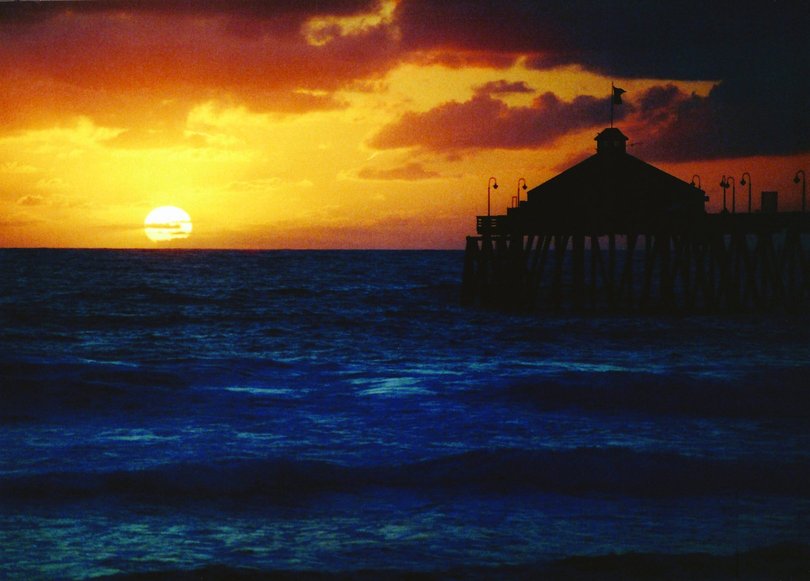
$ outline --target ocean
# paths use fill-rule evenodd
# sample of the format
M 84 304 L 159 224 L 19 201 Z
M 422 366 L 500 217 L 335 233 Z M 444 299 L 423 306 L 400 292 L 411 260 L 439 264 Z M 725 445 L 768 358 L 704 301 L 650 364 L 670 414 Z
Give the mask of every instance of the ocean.
M 0 579 L 319 578 L 488 578 L 633 579 L 810 578 L 810 314 L 662 315 L 622 313 L 506 313 L 460 306 L 462 251 L 156 251 L 5 249 L 0 258 Z

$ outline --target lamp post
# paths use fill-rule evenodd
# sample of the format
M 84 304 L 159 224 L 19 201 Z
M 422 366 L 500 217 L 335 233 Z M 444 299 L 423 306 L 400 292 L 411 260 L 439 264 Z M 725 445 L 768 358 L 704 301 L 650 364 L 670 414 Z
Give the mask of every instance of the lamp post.
M 728 212 L 727 211 L 726 206 L 726 190 L 730 185 L 732 188 L 732 213 L 735 213 L 736 192 L 735 179 L 731 176 L 726 177 L 725 174 L 720 184 L 723 189 L 724 195 L 724 211 Z
M 517 186 L 516 204 L 515 207 L 519 207 L 520 201 L 521 181 L 522 183 L 522 189 L 525 190 L 527 189 L 526 181 L 525 178 L 520 177 L 518 181 Z
M 701 184 L 701 179 L 699 175 L 698 174 L 694 174 L 690 183 L 691 186 L 696 187 L 699 189 L 702 189 Z
M 740 182 L 742 186 L 748 185 L 748 213 L 750 214 L 752 211 L 752 181 L 751 176 L 749 172 L 743 172 Z M 746 176 L 748 176 L 748 180 L 745 179 Z
M 735 179 L 731 176 L 726 177 L 726 183 L 728 184 L 730 179 L 730 184 L 732 188 L 732 215 L 736 212 L 735 208 L 736 204 L 736 188 Z
M 799 184 L 799 174 L 801 174 L 802 192 L 802 213 L 804 213 L 806 209 L 806 178 L 804 170 L 799 169 L 796 173 L 794 177 L 794 183 Z
M 496 190 L 498 187 L 497 181 L 495 177 L 490 177 L 488 181 L 488 186 L 487 190 L 488 194 L 487 205 L 487 217 L 491 216 L 491 187 Z
M 730 186 L 726 180 L 726 176 L 724 174 L 721 179 L 720 186 L 723 190 L 723 213 L 728 213 L 727 209 L 726 198 L 726 189 Z

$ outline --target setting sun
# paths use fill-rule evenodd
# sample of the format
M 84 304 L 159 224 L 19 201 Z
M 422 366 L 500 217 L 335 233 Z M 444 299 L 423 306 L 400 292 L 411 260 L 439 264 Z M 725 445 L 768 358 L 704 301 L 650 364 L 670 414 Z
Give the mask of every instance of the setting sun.
M 755 200 L 761 191 L 778 191 L 780 210 L 801 207 L 801 187 L 792 181 L 798 169 L 808 169 L 810 142 L 806 111 L 805 9 L 787 1 L 780 11 L 757 10 L 754 2 L 730 13 L 711 3 L 698 3 L 703 18 L 663 5 L 626 13 L 604 2 L 493 5 L 481 1 L 349 0 L 344 2 L 278 3 L 254 0 L 228 2 L 0 1 L 0 243 L 0 247 L 146 248 L 168 243 L 208 249 L 407 248 L 460 249 L 488 206 L 487 178 L 494 175 L 503 187 L 491 193 L 491 211 L 501 214 L 509 206 L 520 178 L 532 189 L 593 153 L 595 135 L 613 122 L 629 137 L 629 153 L 685 181 L 701 176 L 712 213 L 722 210 L 723 182 L 739 185 L 745 172 Z M 169 203 L 192 210 L 197 226 L 152 227 L 145 236 L 141 218 L 151 209 Z M 611 120 L 609 97 L 613 82 L 627 92 Z M 737 33 L 719 38 L 700 27 L 719 20 Z M 662 25 L 674 32 L 661 38 Z
M 810 578 L 810 235 L 806 174 L 810 169 L 810 16 L 809 1 L 463 0 L 0 0 L 0 536 L 0 579 L 385 578 L 579 578 Z
M 154 242 L 162 242 L 188 238 L 192 230 L 192 225 L 190 217 L 184 210 L 173 206 L 164 206 L 153 209 L 147 216 L 144 222 L 145 226 L 144 230 L 147 237 Z

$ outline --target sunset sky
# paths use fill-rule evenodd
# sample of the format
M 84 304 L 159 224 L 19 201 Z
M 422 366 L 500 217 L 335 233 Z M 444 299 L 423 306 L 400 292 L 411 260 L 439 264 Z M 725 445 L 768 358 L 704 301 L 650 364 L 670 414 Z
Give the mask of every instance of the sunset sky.
M 805 2 L 590 0 L 508 2 L 477 0 L 232 0 L 71 0 L 0 3 L 0 247 L 219 248 L 464 248 L 464 236 L 473 232 L 476 214 L 486 214 L 487 178 L 495 175 L 501 187 L 493 193 L 493 211 L 504 211 L 523 176 L 532 188 L 594 152 L 596 133 L 609 125 L 611 82 L 627 91 L 614 123 L 631 139 L 629 152 L 687 181 L 697 174 L 710 197 L 709 212 L 722 205 L 721 175 L 751 174 L 755 201 L 761 190 L 779 190 L 781 209 L 796 209 L 802 187 L 792 181 L 798 169 L 810 170 L 810 13 Z M 188 239 L 159 243 L 144 236 L 144 218 L 154 207 L 180 206 L 191 216 L 194 231 Z M 747 204 L 747 187 L 737 184 L 737 208 Z

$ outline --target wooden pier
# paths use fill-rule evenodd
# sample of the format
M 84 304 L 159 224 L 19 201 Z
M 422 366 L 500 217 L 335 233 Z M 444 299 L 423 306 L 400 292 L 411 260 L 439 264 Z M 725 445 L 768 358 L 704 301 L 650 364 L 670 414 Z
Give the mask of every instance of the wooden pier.
M 519 311 L 554 309 L 708 312 L 759 310 L 797 310 L 810 303 L 810 213 L 704 213 L 704 192 L 625 153 L 623 134 L 612 128 L 597 135 L 597 154 L 529 192 L 527 201 L 499 216 L 478 216 L 476 236 L 467 237 L 462 288 L 462 302 Z

